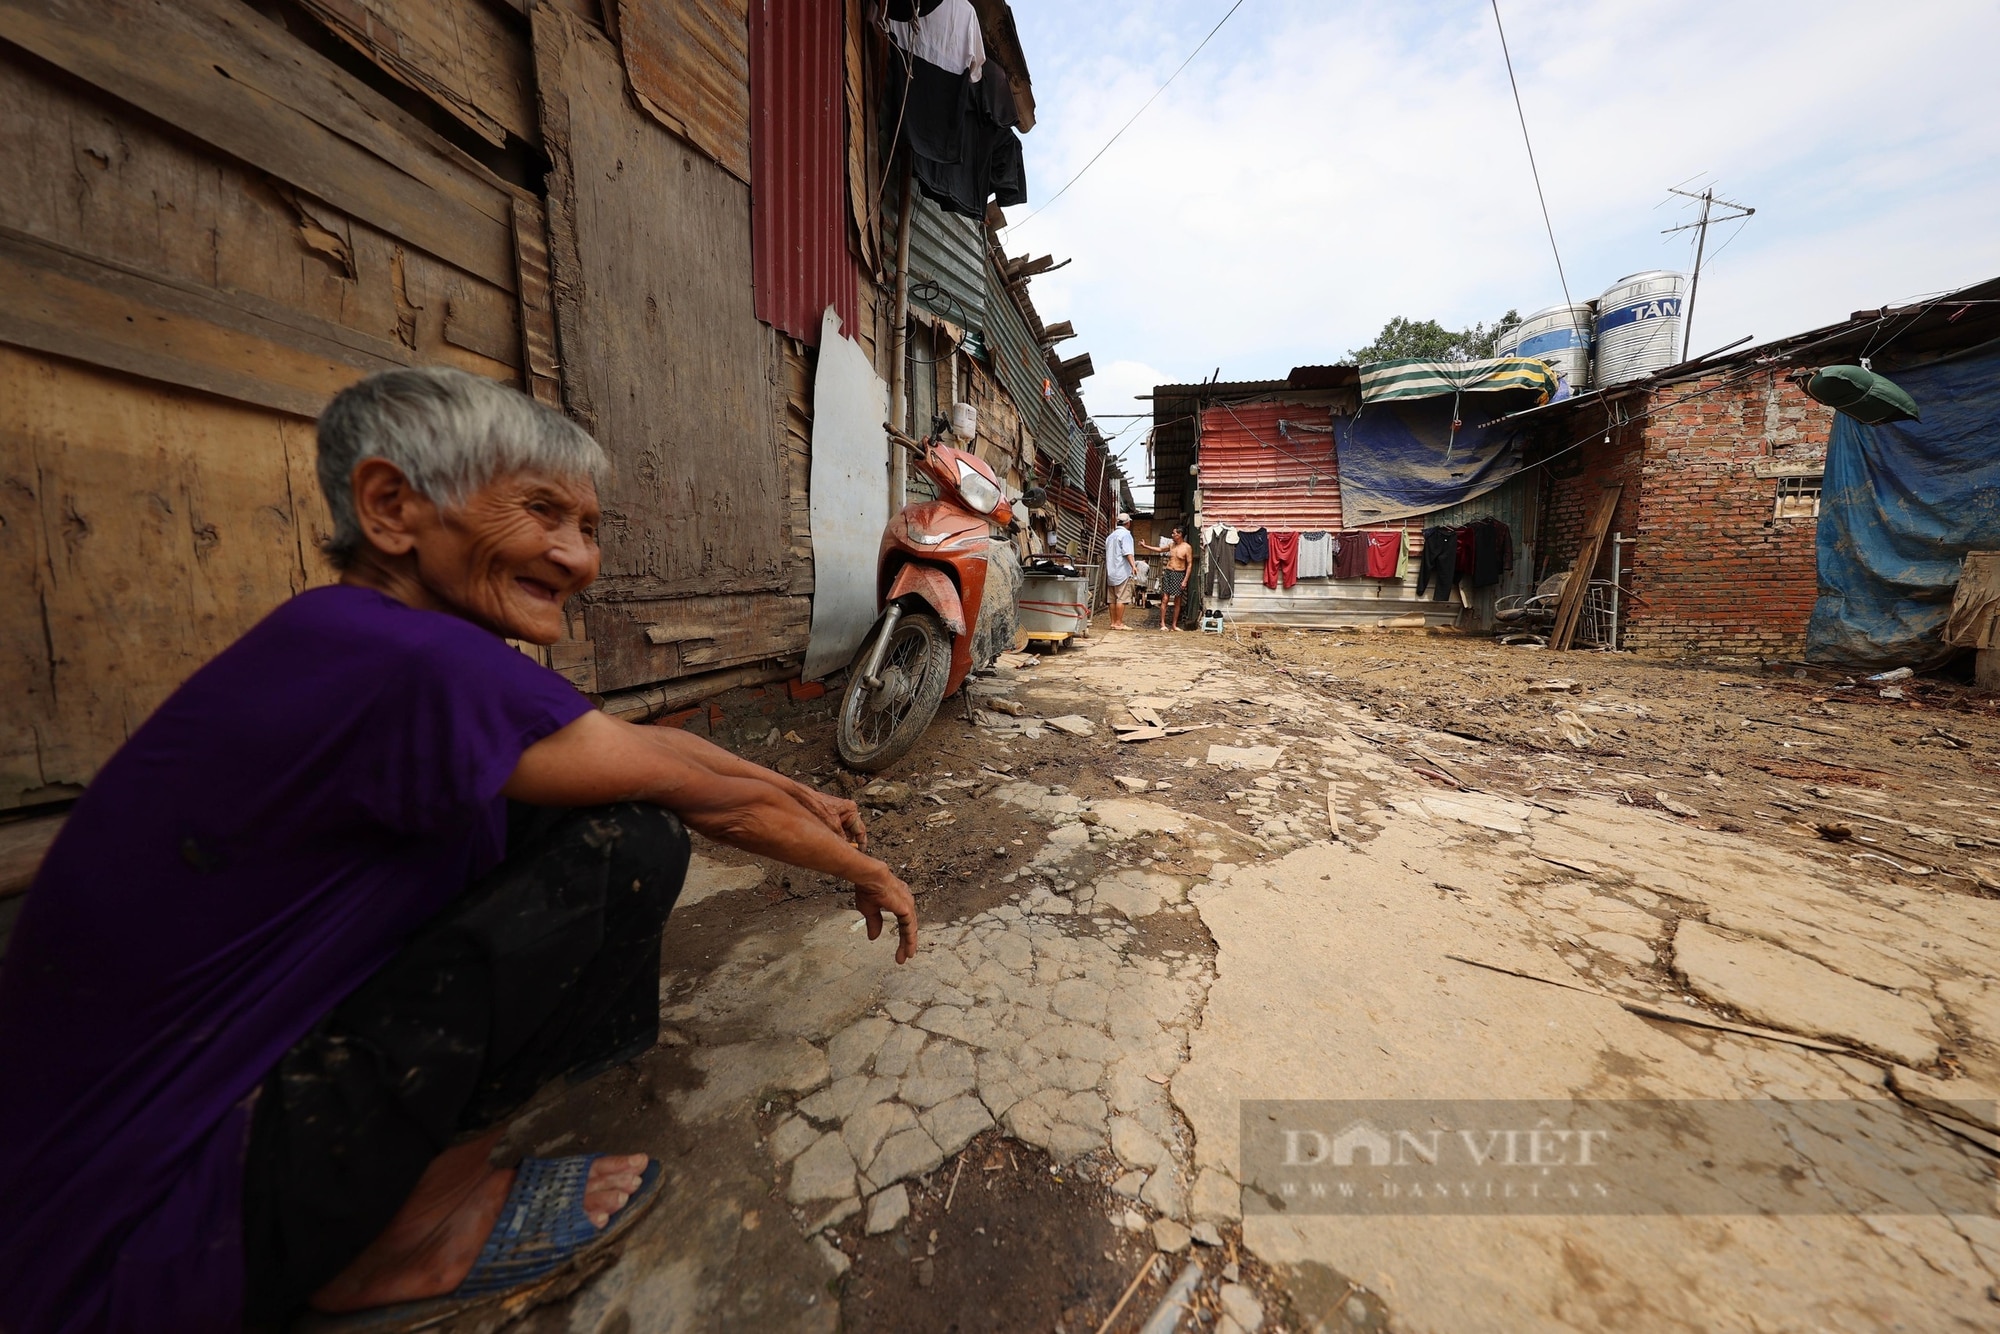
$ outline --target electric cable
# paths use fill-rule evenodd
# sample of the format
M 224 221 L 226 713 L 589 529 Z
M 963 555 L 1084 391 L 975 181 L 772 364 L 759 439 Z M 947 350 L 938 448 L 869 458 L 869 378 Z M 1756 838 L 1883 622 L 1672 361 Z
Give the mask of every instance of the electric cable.
M 1490 0 L 1503 50 L 1503 57 L 1505 61 L 1536 189 L 1563 290 L 1566 306 L 1573 306 L 1553 228 L 1538 170 L 1505 35 L 1497 0 Z
M 1009 232 L 1024 225 L 1050 207 L 1089 170 L 1152 104 L 1193 60 L 1245 1 L 1236 0 L 1229 9 L 1182 63 L 1084 165 L 1077 173 L 1043 204 L 1018 223 L 1009 224 L 1003 230 Z

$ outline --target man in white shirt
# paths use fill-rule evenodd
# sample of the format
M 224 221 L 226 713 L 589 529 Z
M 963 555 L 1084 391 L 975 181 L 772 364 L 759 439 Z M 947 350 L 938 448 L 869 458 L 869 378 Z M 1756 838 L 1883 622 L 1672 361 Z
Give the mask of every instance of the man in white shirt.
M 1105 572 L 1110 598 L 1110 629 L 1115 630 L 1128 630 L 1124 622 L 1124 609 L 1130 602 L 1136 583 L 1133 536 L 1130 530 L 1131 516 L 1122 512 L 1117 517 L 1117 525 L 1105 540 Z

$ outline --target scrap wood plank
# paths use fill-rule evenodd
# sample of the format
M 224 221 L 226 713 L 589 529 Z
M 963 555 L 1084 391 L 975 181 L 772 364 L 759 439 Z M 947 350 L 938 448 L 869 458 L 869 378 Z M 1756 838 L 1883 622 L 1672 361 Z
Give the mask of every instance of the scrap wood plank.
M 1622 484 L 1615 483 L 1606 485 L 1583 539 L 1575 566 L 1563 586 L 1549 643 L 1551 650 L 1566 650 L 1571 648 L 1586 599 L 1588 588 L 1622 493 Z
M 1448 952 L 1445 957 L 1465 964 L 1610 1000 L 1630 1012 L 1643 1016 L 1787 1043 L 1811 1049 L 1862 1058 L 1862 1054 L 1838 1044 L 1777 1030 L 1736 1023 L 1711 1016 L 1696 1010 L 1659 1005 L 1586 986 Z
M 280 24 L 229 0 L 188 0 L 176 5 L 155 5 L 136 0 L 100 0 L 88 18 L 31 0 L 0 0 L 0 37 L 106 93 L 510 293 L 515 287 L 510 194 L 503 182 L 395 103 L 290 37 Z

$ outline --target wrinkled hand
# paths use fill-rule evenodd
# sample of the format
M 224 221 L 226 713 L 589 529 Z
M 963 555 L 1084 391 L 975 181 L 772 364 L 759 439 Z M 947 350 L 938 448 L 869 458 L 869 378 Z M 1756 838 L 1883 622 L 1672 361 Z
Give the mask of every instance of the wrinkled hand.
M 875 880 L 867 884 L 856 883 L 855 904 L 867 923 L 867 936 L 872 941 L 881 937 L 884 913 L 895 916 L 899 927 L 899 940 L 895 961 L 901 965 L 915 954 L 918 942 L 918 925 L 914 899 L 909 888 L 884 865 L 877 863 L 881 870 Z
M 799 799 L 814 816 L 832 832 L 860 850 L 865 851 L 868 845 L 867 830 L 857 805 L 853 801 L 821 792 L 807 785 L 794 783 L 794 790 Z

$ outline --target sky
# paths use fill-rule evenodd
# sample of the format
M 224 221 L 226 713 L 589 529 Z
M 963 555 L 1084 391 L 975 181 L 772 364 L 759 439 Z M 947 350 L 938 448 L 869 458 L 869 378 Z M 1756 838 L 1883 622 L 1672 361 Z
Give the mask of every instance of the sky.
M 1062 353 L 1091 352 L 1096 373 L 1082 389 L 1108 436 L 1128 427 L 1155 383 L 1280 378 L 1294 365 L 1340 362 L 1397 314 L 1457 327 L 1563 302 L 1564 293 L 1533 182 L 1489 0 L 1248 0 L 1170 87 L 1066 193 L 1031 219 L 1181 63 L 1228 8 L 1231 0 L 1012 0 L 1036 95 L 1037 126 L 1023 137 L 1031 202 L 1008 211 L 1007 250 L 1074 261 L 1032 285 L 1044 321 L 1073 320 L 1079 336 Z M 1990 57 L 2000 46 L 2000 5 L 1952 0 L 1798 0 L 1499 0 L 1570 299 L 1590 300 L 1627 273 L 1692 267 L 1692 234 L 1661 235 L 1693 217 L 1667 190 L 1708 186 L 1757 210 L 1751 220 L 1711 228 L 1689 349 L 1698 354 L 1749 334 L 1760 342 L 2000 274 L 2000 94 Z M 1144 421 L 1116 442 L 1144 501 Z

